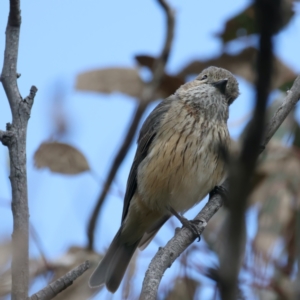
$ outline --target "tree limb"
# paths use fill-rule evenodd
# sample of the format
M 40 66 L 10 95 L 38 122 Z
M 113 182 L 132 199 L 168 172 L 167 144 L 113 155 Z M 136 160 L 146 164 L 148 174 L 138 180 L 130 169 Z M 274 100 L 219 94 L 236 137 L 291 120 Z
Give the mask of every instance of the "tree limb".
M 240 156 L 236 159 L 232 158 L 230 162 L 229 175 L 229 207 L 228 215 L 225 221 L 223 233 L 224 237 L 223 250 L 220 254 L 220 292 L 222 300 L 228 300 L 235 299 L 237 295 L 237 281 L 245 243 L 245 214 L 247 206 L 247 197 L 250 191 L 250 180 L 255 168 L 256 162 L 259 155 L 265 126 L 265 121 L 266 107 L 271 85 L 271 78 L 273 70 L 273 43 L 272 38 L 275 33 L 275 29 L 280 21 L 280 16 L 281 0 L 255 0 L 256 12 L 256 22 L 259 29 L 260 36 L 259 43 L 259 49 L 257 61 L 256 96 L 256 103 L 253 116 L 250 122 L 243 142 Z
M 288 92 L 287 90 L 287 95 L 283 102 L 278 109 L 273 118 L 269 121 L 265 135 L 263 144 L 266 145 L 277 130 L 281 124 L 281 118 L 285 119 L 295 106 L 298 101 L 300 97 L 300 76 L 297 76 L 292 87 Z
M 89 261 L 86 261 L 74 269 L 70 271 L 63 276 L 51 283 L 43 289 L 28 298 L 28 300 L 48 300 L 52 299 L 56 296 L 61 292 L 73 284 L 73 280 L 74 281 L 84 273 L 89 267 Z
M 10 0 L 10 8 L 6 32 L 6 40 L 3 67 L 1 75 L 1 81 L 11 108 L 12 118 L 12 124 L 7 124 L 6 132 L 1 132 L 1 140 L 4 145 L 8 146 L 10 159 L 10 178 L 12 189 L 13 234 L 12 237 L 13 248 L 12 253 L 12 300 L 22 300 L 27 298 L 28 294 L 28 283 L 29 279 L 28 272 L 28 224 L 29 220 L 27 186 L 26 159 L 26 139 L 27 125 L 37 88 L 33 85 L 30 91 L 30 95 L 23 100 L 19 92 L 17 81 L 17 66 L 19 39 L 21 21 L 20 4 L 20 0 Z
M 149 103 L 153 100 L 155 93 L 161 82 L 164 75 L 164 71 L 170 52 L 174 34 L 175 20 L 174 13 L 165 0 L 157 0 L 163 9 L 166 15 L 167 25 L 167 33 L 163 49 L 160 56 L 157 60 L 154 67 L 152 80 L 144 88 L 139 104 L 132 122 L 121 147 L 120 148 L 114 160 L 109 172 L 102 191 L 98 199 L 89 222 L 87 233 L 88 239 L 87 249 L 92 250 L 94 246 L 94 237 L 96 224 L 102 206 L 111 185 L 119 168 L 125 157 L 131 144 L 138 126 L 141 118 Z

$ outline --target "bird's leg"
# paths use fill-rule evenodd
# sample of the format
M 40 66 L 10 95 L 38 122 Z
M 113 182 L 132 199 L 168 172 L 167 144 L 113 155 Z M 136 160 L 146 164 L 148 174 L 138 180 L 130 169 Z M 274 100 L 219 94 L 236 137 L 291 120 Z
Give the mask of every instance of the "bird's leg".
M 205 221 L 199 220 L 187 220 L 184 216 L 180 215 L 177 211 L 170 206 L 169 205 L 168 209 L 172 215 L 173 215 L 180 221 L 183 226 L 190 229 L 194 235 L 198 238 L 198 243 L 201 239 L 201 235 L 197 227 L 197 225 L 201 222 L 206 223 Z

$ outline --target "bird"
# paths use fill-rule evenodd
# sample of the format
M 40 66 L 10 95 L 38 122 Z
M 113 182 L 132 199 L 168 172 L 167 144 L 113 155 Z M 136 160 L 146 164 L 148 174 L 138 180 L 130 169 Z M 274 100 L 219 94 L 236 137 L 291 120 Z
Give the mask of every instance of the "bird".
M 107 289 L 113 293 L 118 289 L 128 265 L 137 248 L 144 249 L 148 245 L 165 222 L 173 215 L 177 217 L 184 226 L 195 229 L 191 222 L 184 218 L 183 214 L 192 207 L 201 201 L 204 197 L 225 180 L 226 174 L 226 160 L 223 154 L 230 146 L 230 136 L 228 131 L 227 122 L 229 115 L 229 107 L 238 96 L 239 92 L 238 82 L 231 72 L 222 68 L 211 66 L 202 71 L 194 80 L 186 83 L 178 88 L 175 93 L 164 100 L 151 112 L 143 124 L 139 133 L 137 149 L 128 178 L 124 202 L 121 225 L 103 258 L 88 281 L 91 288 L 106 285 Z

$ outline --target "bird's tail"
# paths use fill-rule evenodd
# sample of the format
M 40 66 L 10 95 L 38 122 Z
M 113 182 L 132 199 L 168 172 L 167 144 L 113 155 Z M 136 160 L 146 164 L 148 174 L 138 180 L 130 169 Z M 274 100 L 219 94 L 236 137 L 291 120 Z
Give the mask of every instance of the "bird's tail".
M 135 242 L 136 243 L 130 244 L 124 243 L 121 234 L 122 226 L 117 233 L 104 257 L 99 264 L 94 272 L 90 278 L 89 282 L 89 286 L 93 288 L 98 287 L 104 284 L 106 285 L 107 289 L 113 293 L 117 290 L 123 277 L 129 263 L 140 241 L 140 239 Z

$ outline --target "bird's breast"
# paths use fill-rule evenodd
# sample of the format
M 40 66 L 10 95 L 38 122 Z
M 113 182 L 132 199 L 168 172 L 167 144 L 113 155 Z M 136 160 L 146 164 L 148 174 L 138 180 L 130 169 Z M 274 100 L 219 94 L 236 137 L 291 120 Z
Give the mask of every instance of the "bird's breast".
M 214 186 L 220 184 L 225 175 L 224 162 L 220 150 L 220 145 L 227 145 L 229 138 L 226 122 L 222 123 L 207 119 L 193 111 L 183 108 L 179 109 L 174 109 L 169 112 L 164 119 L 156 136 L 151 145 L 147 155 L 138 168 L 138 191 L 143 202 L 152 210 L 161 210 L 166 209 L 169 205 L 179 212 L 184 212 L 200 201 L 212 190 Z

